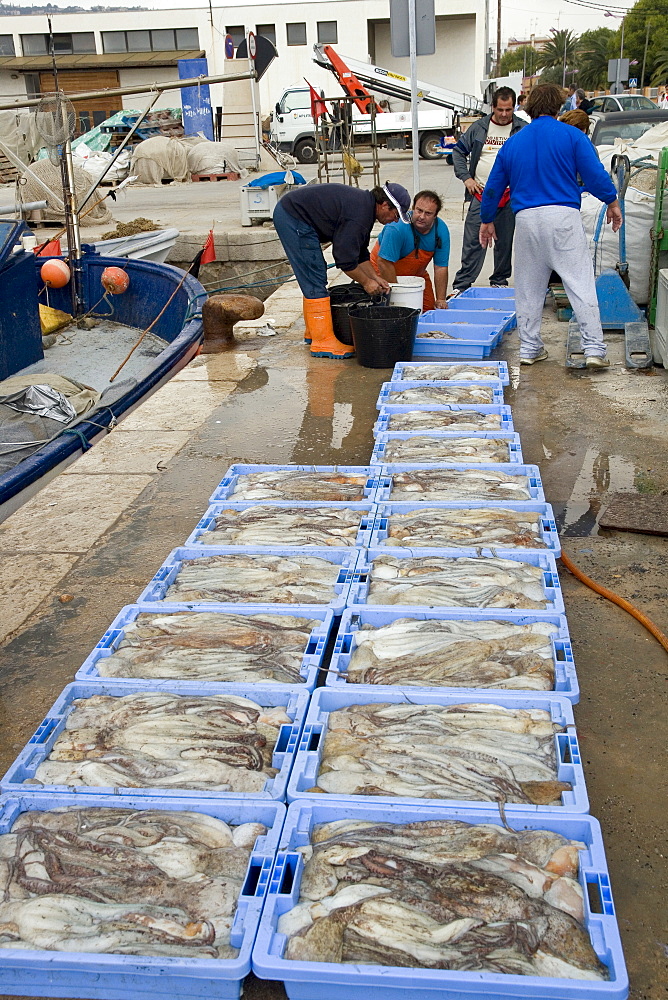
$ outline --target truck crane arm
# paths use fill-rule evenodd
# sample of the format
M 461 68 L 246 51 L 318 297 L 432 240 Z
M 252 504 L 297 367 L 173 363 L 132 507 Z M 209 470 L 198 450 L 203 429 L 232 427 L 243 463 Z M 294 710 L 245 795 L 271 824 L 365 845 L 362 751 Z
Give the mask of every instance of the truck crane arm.
M 335 76 L 342 87 L 354 101 L 358 108 L 363 114 L 370 115 L 373 105 L 377 114 L 381 114 L 384 110 L 330 45 L 317 45 L 313 46 L 319 56 L 321 52 L 325 59 L 321 63 L 317 58 L 313 59 L 320 65 L 330 70 Z

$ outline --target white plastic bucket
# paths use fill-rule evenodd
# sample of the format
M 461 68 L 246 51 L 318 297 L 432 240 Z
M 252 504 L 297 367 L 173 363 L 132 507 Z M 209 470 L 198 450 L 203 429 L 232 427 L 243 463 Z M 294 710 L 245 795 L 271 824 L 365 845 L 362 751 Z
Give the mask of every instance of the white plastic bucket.
M 390 306 L 402 306 L 423 311 L 423 296 L 425 284 L 425 279 L 417 276 L 398 276 L 396 283 L 391 284 L 390 301 Z

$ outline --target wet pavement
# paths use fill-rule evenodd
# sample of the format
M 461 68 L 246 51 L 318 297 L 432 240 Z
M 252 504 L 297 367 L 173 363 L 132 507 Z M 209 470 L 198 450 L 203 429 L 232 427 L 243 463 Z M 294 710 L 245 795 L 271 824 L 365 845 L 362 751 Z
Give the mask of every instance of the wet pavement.
M 122 606 L 132 602 L 172 548 L 183 543 L 230 463 L 366 464 L 371 456 L 378 390 L 390 371 L 363 369 L 354 361 L 310 359 L 299 324 L 273 338 L 248 338 L 237 349 L 257 364 L 187 437 L 182 447 L 156 471 L 110 527 L 103 531 L 0 650 L 0 766 L 4 772 Z M 597 529 L 597 521 L 609 492 L 624 491 L 660 495 L 668 492 L 668 468 L 664 445 L 668 420 L 668 376 L 658 368 L 647 374 L 625 371 L 621 338 L 610 337 L 613 368 L 596 374 L 568 373 L 564 367 L 566 327 L 546 309 L 544 328 L 550 360 L 519 372 L 517 335 L 511 335 L 495 356 L 509 360 L 513 380 L 506 393 L 522 443 L 524 462 L 540 464 L 546 495 L 558 519 L 566 554 L 590 576 L 633 602 L 666 631 L 668 548 L 663 538 Z M 561 575 L 582 695 L 575 710 L 593 815 L 602 823 L 613 888 L 632 986 L 631 1000 L 658 1000 L 667 994 L 666 821 L 665 717 L 668 704 L 666 653 L 633 618 L 588 590 L 562 569 Z M 280 997 L 282 986 L 249 981 L 246 997 Z

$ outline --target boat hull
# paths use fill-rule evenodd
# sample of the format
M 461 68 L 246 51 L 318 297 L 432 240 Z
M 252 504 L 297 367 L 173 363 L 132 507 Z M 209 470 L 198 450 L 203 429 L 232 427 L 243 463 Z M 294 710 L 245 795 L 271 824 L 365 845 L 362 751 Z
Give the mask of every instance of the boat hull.
M 122 388 L 123 375 L 119 375 L 119 396 L 92 411 L 76 423 L 76 433 L 65 433 L 43 446 L 0 477 L 0 521 L 5 519 L 40 489 L 47 481 L 74 461 L 100 437 L 183 367 L 198 353 L 202 340 L 201 306 L 204 300 L 204 289 L 196 279 L 188 275 L 152 331 L 167 342 L 167 346 L 144 367 L 126 388 Z M 100 298 L 103 291 L 100 280 L 102 272 L 106 266 L 121 266 L 131 278 L 128 292 L 113 297 L 114 317 L 117 322 L 142 330 L 149 326 L 183 279 L 183 270 L 165 264 L 88 254 L 82 260 L 82 290 L 85 310 L 91 309 Z M 69 289 L 51 290 L 50 305 L 70 311 Z M 3 287 L 3 299 L 11 295 L 11 288 Z M 42 258 L 36 261 L 36 268 L 44 262 Z

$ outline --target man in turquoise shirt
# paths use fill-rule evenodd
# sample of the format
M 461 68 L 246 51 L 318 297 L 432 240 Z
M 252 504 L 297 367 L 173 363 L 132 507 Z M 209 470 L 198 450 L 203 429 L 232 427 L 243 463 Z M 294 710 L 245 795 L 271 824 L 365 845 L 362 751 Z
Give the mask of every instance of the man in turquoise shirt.
M 441 198 L 435 192 L 424 190 L 414 197 L 411 221 L 408 225 L 402 222 L 386 225 L 371 253 L 371 263 L 380 275 L 391 284 L 396 282 L 398 276 L 418 276 L 426 279 L 423 297 L 423 311 L 439 308 L 447 308 L 446 297 L 447 293 L 450 238 L 448 227 L 438 216 L 442 208 Z M 433 259 L 434 267 L 435 294 L 427 268 Z

